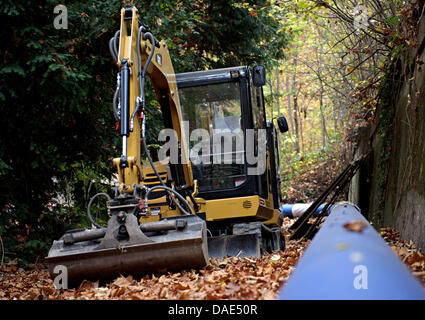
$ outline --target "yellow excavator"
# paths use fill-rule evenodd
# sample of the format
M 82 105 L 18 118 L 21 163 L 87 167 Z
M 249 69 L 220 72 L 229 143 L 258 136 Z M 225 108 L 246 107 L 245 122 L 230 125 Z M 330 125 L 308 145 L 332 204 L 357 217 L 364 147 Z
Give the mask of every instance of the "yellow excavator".
M 262 87 L 265 83 L 265 68 L 257 65 L 175 74 L 166 43 L 157 41 L 148 26 L 139 22 L 138 10 L 133 5 L 121 9 L 121 26 L 109 43 L 111 54 L 118 65 L 117 88 L 114 98 L 113 109 L 122 139 L 122 156 L 112 160 L 117 171 L 119 183 L 115 187 L 113 197 L 106 193 L 98 193 L 90 200 L 87 213 L 93 227 L 86 229 L 70 230 L 54 242 L 46 259 L 52 278 L 56 276 L 57 265 L 66 267 L 68 283 L 76 283 L 84 279 L 105 279 L 121 274 L 141 274 L 165 269 L 176 270 L 205 266 L 209 257 L 236 256 L 259 256 L 265 252 L 284 250 L 285 244 L 279 222 L 280 186 L 277 132 L 272 120 L 266 120 Z M 147 75 L 153 85 L 164 123 L 160 136 L 164 144 L 158 154 L 151 154 L 147 144 L 146 131 L 149 127 L 145 112 L 145 82 Z M 89 209 L 97 197 L 105 197 L 109 219 L 106 227 L 99 225 Z M 277 118 L 279 132 L 289 130 L 285 118 Z M 142 154 L 147 157 L 146 165 L 141 160 Z

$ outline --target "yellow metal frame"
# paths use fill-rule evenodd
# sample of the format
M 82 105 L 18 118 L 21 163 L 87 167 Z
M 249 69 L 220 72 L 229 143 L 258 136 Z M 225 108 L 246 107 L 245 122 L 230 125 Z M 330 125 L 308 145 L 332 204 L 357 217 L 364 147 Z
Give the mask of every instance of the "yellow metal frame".
M 160 92 L 165 90 L 168 94 L 171 116 L 174 129 L 182 151 L 182 162 L 187 164 L 183 166 L 183 171 L 186 183 L 189 187 L 193 187 L 193 182 L 191 166 L 187 158 L 186 145 L 182 136 L 181 123 L 183 119 L 182 116 L 175 75 L 168 49 L 164 41 L 161 41 L 155 49 L 155 54 L 147 70 L 147 74 L 150 78 L 155 90 L 158 100 Z M 138 14 L 135 7 L 132 7 L 132 20 L 125 20 L 125 8 L 121 10 L 120 40 L 117 66 L 121 68 L 121 60 L 128 59 L 131 70 L 130 77 L 130 109 L 129 114 L 133 113 L 136 107 L 136 100 L 139 95 L 137 51 L 137 37 L 139 26 Z M 134 121 L 134 128 L 127 138 L 127 147 L 129 163 L 129 167 L 124 169 L 120 168 L 120 158 L 115 158 L 113 162 L 119 173 L 120 189 L 121 192 L 132 193 L 134 184 L 143 184 L 142 168 L 140 158 L 140 153 L 141 133 L 139 121 Z M 142 41 L 140 47 L 142 68 L 145 67 L 148 57 L 152 50 L 152 44 L 147 41 Z

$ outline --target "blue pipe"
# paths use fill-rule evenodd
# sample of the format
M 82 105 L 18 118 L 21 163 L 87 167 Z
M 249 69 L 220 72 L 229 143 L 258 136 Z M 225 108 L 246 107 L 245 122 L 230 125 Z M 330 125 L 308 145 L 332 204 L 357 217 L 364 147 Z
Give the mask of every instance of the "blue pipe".
M 279 299 L 299 300 L 394 300 L 425 300 L 425 288 L 362 215 L 357 207 L 349 203 L 341 203 L 333 206 L 330 210 L 330 214 L 305 251 L 288 281 L 281 289 Z M 359 231 L 352 231 L 343 226 L 355 220 L 363 221 L 364 230 Z
M 313 203 L 305 203 L 307 204 L 302 203 L 298 203 L 296 204 L 286 204 L 282 205 L 279 209 L 280 216 L 292 218 L 298 217 L 302 215 L 310 206 Z M 324 208 L 326 204 L 321 204 L 316 210 L 313 215 L 315 218 L 319 212 Z M 327 211 L 328 213 L 331 206 L 330 206 Z

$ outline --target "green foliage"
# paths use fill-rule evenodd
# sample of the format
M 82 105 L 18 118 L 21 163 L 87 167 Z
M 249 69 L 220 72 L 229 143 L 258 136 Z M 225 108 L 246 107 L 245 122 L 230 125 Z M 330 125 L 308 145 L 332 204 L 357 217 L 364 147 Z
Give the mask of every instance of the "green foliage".
M 270 65 L 273 59 L 278 60 L 284 56 L 283 49 L 286 45 L 290 34 L 280 30 L 285 26 L 283 21 L 273 16 L 273 8 L 268 1 L 261 0 L 239 1 L 210 0 L 202 1 L 185 0 L 181 1 L 166 1 L 145 3 L 141 1 L 135 1 L 135 5 L 139 8 L 142 21 L 153 29 L 158 38 L 166 39 L 174 63 L 176 72 L 183 72 L 255 63 Z
M 110 107 L 114 77 L 113 67 L 107 48 L 107 43 L 118 23 L 117 19 L 110 19 L 111 15 L 118 10 L 118 6 L 107 6 L 101 1 L 94 1 L 90 5 L 78 3 L 68 8 L 69 29 L 56 30 L 53 25 L 55 1 L 46 1 L 42 4 L 32 1 L 7 1 L 2 3 L 2 12 L 0 16 L 4 24 L 1 35 L 0 100 L 1 116 L 0 171 L 0 220 L 7 250 L 28 257 L 32 254 L 44 253 L 53 238 L 57 238 L 64 230 L 79 220 L 75 211 L 78 207 L 77 189 L 73 190 L 77 205 L 72 208 L 51 201 L 61 190 L 59 185 L 71 177 L 75 163 L 102 164 L 96 166 L 96 172 L 105 174 L 110 170 L 105 164 L 112 154 L 115 137 L 113 118 Z

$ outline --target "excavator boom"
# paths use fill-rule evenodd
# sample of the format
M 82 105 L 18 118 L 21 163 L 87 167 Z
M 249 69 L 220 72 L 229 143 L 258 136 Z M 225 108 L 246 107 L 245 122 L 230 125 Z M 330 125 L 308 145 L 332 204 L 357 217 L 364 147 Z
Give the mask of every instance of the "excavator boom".
M 140 141 L 145 138 L 144 103 L 145 103 L 144 88 L 145 78 L 149 77 L 155 89 L 156 96 L 158 101 L 167 101 L 169 114 L 172 120 L 172 127 L 175 131 L 178 143 L 181 147 L 181 153 L 182 163 L 186 164 L 180 168 L 184 171 L 184 183 L 189 187 L 193 186 L 193 181 L 190 163 L 188 162 L 185 141 L 182 137 L 182 131 L 181 127 L 182 117 L 176 79 L 169 51 L 164 41 L 158 42 L 146 26 L 139 26 L 139 17 L 136 7 L 126 7 L 121 10 L 121 24 L 119 34 L 119 46 L 116 61 L 120 71 L 119 75 L 121 84 L 120 91 L 120 132 L 123 142 L 123 148 L 122 157 L 114 159 L 114 163 L 118 170 L 121 189 L 128 193 L 134 193 L 133 185 L 143 183 L 141 162 Z

